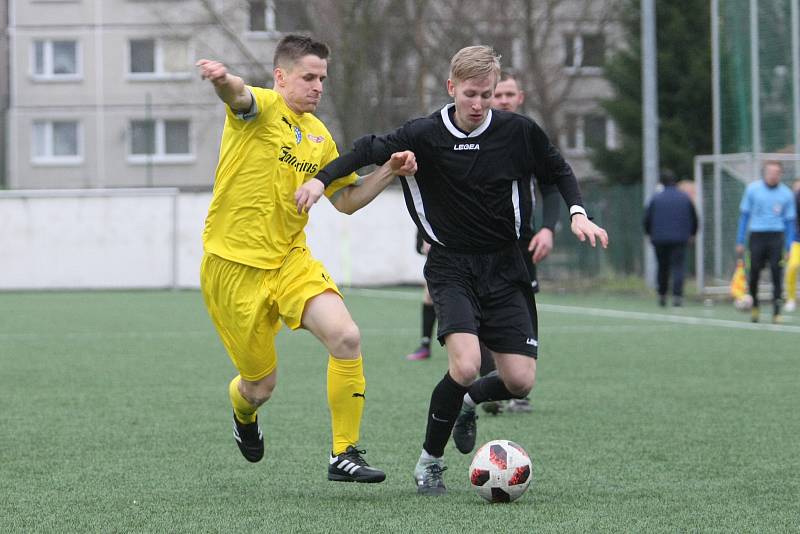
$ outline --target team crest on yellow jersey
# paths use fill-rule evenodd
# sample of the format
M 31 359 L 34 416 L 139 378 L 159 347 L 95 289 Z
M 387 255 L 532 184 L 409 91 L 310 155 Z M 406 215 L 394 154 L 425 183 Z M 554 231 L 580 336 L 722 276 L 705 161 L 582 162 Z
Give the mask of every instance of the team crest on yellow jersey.
M 292 129 L 294 133 L 295 137 L 296 144 L 300 144 L 302 140 L 302 133 L 299 127 L 292 125 Z

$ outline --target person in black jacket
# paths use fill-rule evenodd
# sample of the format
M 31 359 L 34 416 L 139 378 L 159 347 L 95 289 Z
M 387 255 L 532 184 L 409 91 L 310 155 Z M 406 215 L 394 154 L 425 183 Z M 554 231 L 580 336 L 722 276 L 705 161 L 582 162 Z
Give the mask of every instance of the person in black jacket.
M 353 150 L 330 163 L 294 193 L 298 212 L 307 211 L 322 195 L 326 186 L 351 170 L 387 160 L 399 147 L 414 152 L 418 167 L 416 176 L 401 179 L 408 212 L 430 246 L 424 271 L 439 323 L 437 335 L 448 352 L 448 371 L 433 390 L 427 414 L 425 441 L 414 473 L 418 494 L 431 496 L 444 494 L 444 450 L 452 432 L 457 450 L 465 454 L 475 447 L 476 429 L 456 435 L 452 430 L 464 404 L 473 407 L 481 402 L 525 397 L 534 386 L 539 342 L 535 302 L 528 273 L 517 243 L 522 225 L 529 221 L 531 207 L 521 200 L 521 190 L 533 175 L 541 183 L 554 183 L 569 207 L 572 233 L 581 241 L 608 246 L 608 234 L 587 217 L 577 179 L 569 166 L 539 126 L 530 118 L 514 113 L 491 109 L 492 96 L 500 74 L 500 61 L 490 46 L 471 46 L 462 49 L 452 57 L 447 89 L 454 101 L 432 115 L 410 121 L 396 131 L 382 136 L 368 135 L 356 141 Z M 492 351 L 499 372 L 476 379 L 480 365 L 480 340 Z
M 672 275 L 672 306 L 682 306 L 686 251 L 689 240 L 696 235 L 698 228 L 698 220 L 695 208 L 689 196 L 678 188 L 675 175 L 668 171 L 663 171 L 660 178 L 663 190 L 654 195 L 647 206 L 643 222 L 645 234 L 649 236 L 654 247 L 657 260 L 657 281 L 658 301 L 660 306 L 666 306 L 670 275 Z

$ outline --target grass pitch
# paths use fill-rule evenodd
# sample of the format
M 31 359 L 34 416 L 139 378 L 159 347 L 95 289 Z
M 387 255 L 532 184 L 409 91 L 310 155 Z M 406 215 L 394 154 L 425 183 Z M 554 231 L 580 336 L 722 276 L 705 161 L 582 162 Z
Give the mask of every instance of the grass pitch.
M 478 442 L 501 437 L 523 444 L 534 460 L 534 484 L 520 500 L 509 505 L 489 505 L 470 490 L 466 473 L 470 458 L 447 446 L 447 497 L 417 497 L 411 475 L 424 435 L 425 415 L 430 392 L 447 368 L 444 352 L 437 346 L 430 361 L 406 362 L 403 356 L 417 346 L 419 331 L 419 290 L 346 290 L 347 304 L 361 327 L 368 387 L 361 441 L 369 461 L 387 471 L 387 481 L 379 485 L 336 484 L 325 480 L 330 434 L 325 395 L 325 351 L 308 333 L 283 331 L 278 337 L 279 384 L 261 417 L 267 445 L 266 457 L 259 465 L 245 462 L 232 440 L 227 384 L 234 371 L 214 332 L 198 292 L 0 293 L 0 532 L 115 532 L 422 533 L 593 532 L 797 532 L 800 528 L 800 458 L 798 451 L 800 391 L 800 316 L 781 327 L 751 324 L 728 304 L 661 310 L 651 298 L 542 294 L 539 299 L 541 353 L 532 414 L 480 415 Z

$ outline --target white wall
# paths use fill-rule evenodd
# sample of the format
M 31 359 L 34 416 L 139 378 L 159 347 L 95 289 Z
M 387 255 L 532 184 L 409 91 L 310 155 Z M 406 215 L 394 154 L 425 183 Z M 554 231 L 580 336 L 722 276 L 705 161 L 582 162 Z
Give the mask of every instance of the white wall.
M 0 289 L 160 288 L 169 287 L 194 288 L 199 286 L 199 265 L 202 254 L 201 234 L 211 193 L 180 193 L 173 189 L 117 189 L 113 190 L 21 191 L 0 192 Z M 421 282 L 424 259 L 414 251 L 415 232 L 399 190 L 390 190 L 383 193 L 371 204 L 353 216 L 342 215 L 324 200 L 312 209 L 310 223 L 307 230 L 309 244 L 315 256 L 323 262 L 340 285 L 376 285 Z

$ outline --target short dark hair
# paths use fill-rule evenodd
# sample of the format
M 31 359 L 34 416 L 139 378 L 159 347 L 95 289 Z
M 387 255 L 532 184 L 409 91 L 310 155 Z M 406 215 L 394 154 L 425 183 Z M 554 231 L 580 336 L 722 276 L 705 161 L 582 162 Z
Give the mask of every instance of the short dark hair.
M 660 181 L 662 185 L 667 186 L 672 186 L 677 185 L 678 179 L 675 173 L 670 169 L 662 169 L 660 173 Z
M 519 86 L 520 82 L 519 75 L 513 70 L 507 69 L 503 69 L 501 72 L 499 81 L 514 80 Z
M 315 40 L 307 36 L 295 34 L 288 34 L 279 41 L 275 49 L 273 63 L 274 67 L 282 66 L 287 67 L 293 65 L 301 58 L 307 55 L 313 55 L 325 60 L 330 56 L 330 48 L 324 43 Z

